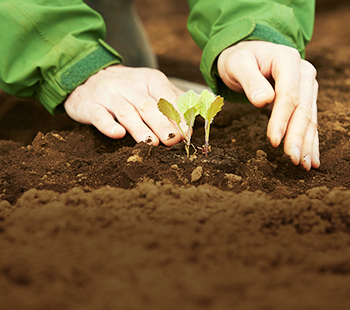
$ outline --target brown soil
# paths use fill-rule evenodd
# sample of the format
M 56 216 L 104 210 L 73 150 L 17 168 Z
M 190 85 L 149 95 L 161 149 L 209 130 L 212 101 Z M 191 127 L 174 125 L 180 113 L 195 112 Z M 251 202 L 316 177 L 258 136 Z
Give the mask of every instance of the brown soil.
M 183 145 L 152 147 L 145 144 L 135 144 L 130 136 L 114 141 L 105 137 L 92 127 L 77 124 L 64 115 L 51 118 L 38 102 L 0 95 L 0 309 L 85 309 L 346 309 L 350 307 L 350 147 L 349 143 L 350 113 L 350 8 L 345 1 L 325 1 L 319 1 L 314 37 L 307 50 L 307 58 L 317 67 L 320 92 L 318 100 L 321 159 L 322 164 L 319 169 L 306 172 L 292 164 L 281 148 L 273 149 L 265 138 L 269 113 L 244 104 L 225 104 L 225 113 L 220 113 L 214 121 L 211 136 L 212 151 L 206 159 L 201 150 L 203 132 L 201 120 L 197 122 L 193 139 L 198 151 L 190 160 L 186 158 Z M 200 52 L 186 31 L 187 1 L 136 0 L 137 5 L 159 59 L 160 67 L 166 74 L 199 82 L 203 81 L 198 69 Z

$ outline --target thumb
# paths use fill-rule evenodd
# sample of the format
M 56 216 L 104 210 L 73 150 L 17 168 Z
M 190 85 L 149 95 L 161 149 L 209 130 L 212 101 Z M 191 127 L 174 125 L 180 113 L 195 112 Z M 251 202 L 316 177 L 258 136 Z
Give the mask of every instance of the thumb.
M 275 93 L 272 87 L 269 82 L 265 82 L 261 83 L 257 83 L 257 85 L 247 89 L 247 91 L 245 88 L 245 92 L 250 102 L 255 106 L 260 108 L 268 105 L 274 101 L 275 97 Z
M 261 72 L 254 54 L 248 51 L 238 51 L 239 55 L 232 54 L 228 57 L 225 60 L 221 67 L 221 72 L 225 72 L 221 77 L 226 85 L 237 92 L 237 82 L 240 87 L 245 93 L 249 101 L 255 106 L 261 108 L 274 101 L 275 95 L 275 91 L 270 83 Z

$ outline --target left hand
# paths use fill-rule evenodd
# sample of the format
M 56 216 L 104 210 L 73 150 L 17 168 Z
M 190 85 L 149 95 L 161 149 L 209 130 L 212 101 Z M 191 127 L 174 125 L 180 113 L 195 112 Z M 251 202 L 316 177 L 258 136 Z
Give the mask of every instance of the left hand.
M 72 119 L 85 124 L 92 124 L 101 132 L 107 136 L 114 139 L 122 138 L 128 131 L 136 142 L 144 141 L 149 144 L 157 145 L 161 142 L 168 146 L 174 145 L 184 138 L 179 131 L 175 123 L 171 121 L 158 110 L 157 103 L 160 98 L 164 98 L 171 102 L 176 102 L 179 95 L 184 92 L 174 86 L 163 73 L 155 69 L 143 68 L 135 68 L 125 67 L 121 65 L 114 65 L 101 70 L 92 76 L 84 83 L 76 88 L 68 97 L 64 104 L 66 112 Z M 183 121 L 181 124 L 186 132 L 188 127 Z

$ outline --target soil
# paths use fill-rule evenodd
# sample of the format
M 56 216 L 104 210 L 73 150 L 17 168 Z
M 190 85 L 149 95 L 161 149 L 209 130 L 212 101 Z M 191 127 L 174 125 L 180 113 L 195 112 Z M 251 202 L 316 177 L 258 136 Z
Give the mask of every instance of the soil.
M 307 59 L 317 67 L 320 89 L 318 101 L 321 167 L 307 172 L 293 165 L 280 147 L 274 150 L 265 136 L 270 112 L 245 104 L 227 103 L 212 125 L 211 138 L 212 151 L 207 158 L 203 154 L 203 122 L 197 120 L 193 140 L 196 149 L 188 159 L 183 145 L 152 147 L 142 143 L 136 144 L 129 135 L 121 140 L 110 140 L 92 127 L 75 123 L 65 115 L 51 117 L 38 102 L 0 93 L 0 302 L 2 309 L 75 309 L 270 309 L 346 309 L 350 307 L 350 144 L 350 7 L 346 1 L 318 1 L 314 36 L 307 49 Z M 160 69 L 168 75 L 203 83 L 198 67 L 201 53 L 186 30 L 187 1 L 136 0 L 136 4 L 158 57 Z

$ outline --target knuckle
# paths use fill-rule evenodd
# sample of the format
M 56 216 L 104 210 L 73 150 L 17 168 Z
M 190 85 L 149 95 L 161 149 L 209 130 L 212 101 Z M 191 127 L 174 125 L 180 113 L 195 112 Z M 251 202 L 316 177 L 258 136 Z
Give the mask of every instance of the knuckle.
M 118 108 L 118 117 L 125 117 L 125 116 L 130 114 L 134 112 L 135 110 L 133 106 L 127 103 L 125 104 L 121 104 Z
M 139 109 L 142 112 L 148 112 L 152 111 L 155 107 L 155 102 L 151 100 L 146 100 L 144 101 L 140 104 Z
M 309 128 L 314 132 L 316 133 L 318 129 L 318 125 L 316 121 L 311 120 L 309 124 Z
M 293 136 L 290 135 L 286 137 L 284 147 L 284 152 L 287 154 L 291 154 L 291 150 L 293 149 L 293 146 L 297 146 L 298 148 L 302 149 L 304 142 L 304 135 L 303 137 L 301 133 L 293 133 Z
M 311 104 L 302 104 L 304 105 L 300 105 L 298 108 L 301 114 L 304 116 L 306 120 L 310 123 L 310 122 L 312 118 L 312 108 Z
M 303 60 L 301 64 L 301 74 L 302 74 L 307 77 L 309 77 L 313 79 L 315 79 L 317 75 L 317 71 L 316 69 L 310 62 Z
M 246 87 L 247 85 L 247 89 L 254 90 L 263 88 L 262 87 L 262 80 L 257 76 L 253 76 L 253 75 L 248 77 Z
M 104 122 L 105 118 L 105 113 L 102 111 L 90 111 L 93 113 L 89 114 L 93 116 L 91 116 L 92 122 L 92 124 L 96 126 L 96 127 L 100 127 Z
M 300 54 L 298 50 L 294 48 L 289 48 L 289 52 L 291 56 L 292 57 L 296 60 L 299 60 L 300 62 L 301 58 Z
M 156 69 L 148 68 L 144 69 L 148 71 L 148 76 L 152 79 L 160 80 L 159 79 L 167 80 L 167 79 L 166 75 L 162 72 Z
M 233 53 L 230 53 L 226 59 L 226 65 L 233 63 L 240 63 L 245 60 L 247 56 L 247 52 L 246 50 L 241 48 L 237 48 Z
M 285 55 L 288 55 L 288 58 L 295 61 L 300 61 L 301 59 L 301 57 L 299 52 L 296 48 L 288 47 L 290 46 L 281 45 L 277 45 L 277 48 L 279 52 L 279 55 L 284 59 L 285 59 Z
M 113 81 L 105 79 L 102 79 L 95 83 L 95 93 L 94 91 L 95 97 L 101 96 L 99 95 L 102 94 L 114 95 L 118 94 L 115 83 L 113 83 Z
M 299 95 L 296 91 L 290 90 L 289 92 L 285 93 L 283 97 L 285 98 L 285 102 L 287 106 L 288 107 L 293 110 L 299 105 Z
M 153 92 L 157 86 L 156 85 L 160 86 L 158 87 L 164 87 L 166 84 L 166 87 L 170 88 L 171 86 L 170 82 L 167 76 L 162 72 L 156 69 L 146 68 L 145 75 L 144 75 L 146 79 L 145 81 L 147 82 L 149 88 L 148 89 L 150 92 L 150 88 Z

